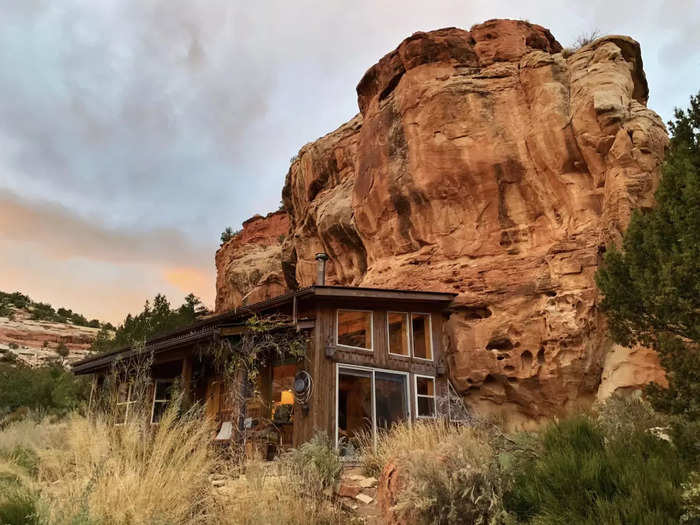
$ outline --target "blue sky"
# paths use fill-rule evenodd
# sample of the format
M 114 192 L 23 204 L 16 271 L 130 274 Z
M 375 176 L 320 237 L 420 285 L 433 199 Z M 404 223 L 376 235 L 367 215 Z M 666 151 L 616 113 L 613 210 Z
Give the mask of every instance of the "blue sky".
M 214 297 L 214 256 L 220 232 L 227 226 L 237 227 L 249 216 L 277 209 L 290 158 L 306 143 L 336 128 L 357 113 L 355 87 L 365 70 L 412 32 L 450 26 L 466 28 L 490 18 L 523 18 L 549 28 L 563 46 L 572 43 L 578 35 L 597 29 L 603 34 L 627 34 L 640 41 L 651 94 L 649 105 L 668 121 L 674 106 L 686 106 L 689 95 L 700 90 L 700 3 L 691 1 L 622 2 L 594 1 L 583 3 L 507 1 L 476 2 L 356 1 L 351 2 L 265 1 L 256 4 L 226 0 L 0 0 L 0 290 L 15 290 L 107 320 L 118 321 L 129 311 L 138 310 L 146 298 L 162 290 L 177 304 L 191 289 L 211 305 Z

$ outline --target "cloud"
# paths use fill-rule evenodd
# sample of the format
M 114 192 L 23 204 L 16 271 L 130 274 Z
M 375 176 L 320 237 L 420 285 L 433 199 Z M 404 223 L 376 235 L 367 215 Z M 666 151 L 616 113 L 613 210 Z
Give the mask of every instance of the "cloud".
M 98 219 L 89 220 L 79 217 L 61 205 L 44 201 L 29 201 L 0 188 L 0 271 L 0 290 L 7 291 L 21 290 L 37 300 L 48 301 L 57 306 L 67 306 L 86 315 L 119 323 L 127 313 L 138 310 L 146 298 L 164 292 L 175 304 L 190 291 L 200 297 L 209 307 L 213 307 L 215 274 L 213 256 L 207 245 L 197 244 L 174 228 L 129 232 L 103 226 Z
M 548 27 L 563 45 L 571 44 L 579 34 L 598 28 L 604 33 L 629 34 L 640 41 L 651 94 L 649 105 L 668 120 L 674 106 L 683 106 L 700 85 L 698 21 L 683 0 L 559 2 L 412 0 L 329 2 L 268 0 L 254 4 L 224 0 L 0 0 L 0 243 L 13 253 L 0 256 L 0 287 L 30 290 L 39 297 L 66 297 L 98 312 L 110 310 L 105 304 L 114 301 L 114 311 L 138 308 L 153 289 L 178 294 L 191 285 L 213 295 L 213 259 L 220 233 L 227 225 L 235 228 L 251 215 L 276 209 L 289 160 L 302 145 L 334 129 L 357 113 L 355 86 L 366 70 L 412 32 L 450 26 L 466 27 L 494 17 L 523 18 Z M 89 290 L 105 280 L 111 284 L 99 287 L 117 295 L 95 297 Z
M 213 264 L 213 258 L 206 244 L 197 244 L 174 228 L 161 228 L 145 231 L 131 231 L 103 226 L 98 219 L 89 220 L 78 216 L 60 204 L 44 201 L 24 199 L 6 190 L 0 189 L 0 237 L 9 240 L 35 243 L 38 250 L 49 253 L 58 258 L 71 258 L 75 257 L 113 263 L 125 263 L 190 265 L 200 267 Z

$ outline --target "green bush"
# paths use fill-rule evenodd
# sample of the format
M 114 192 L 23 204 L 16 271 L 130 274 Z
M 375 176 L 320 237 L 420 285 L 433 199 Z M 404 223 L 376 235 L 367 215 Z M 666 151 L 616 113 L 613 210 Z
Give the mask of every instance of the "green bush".
M 342 470 L 342 462 L 335 448 L 326 434 L 322 432 L 315 434 L 311 440 L 302 444 L 299 448 L 290 450 L 282 459 L 286 466 L 291 467 L 291 470 L 304 475 L 307 482 L 316 484 L 322 488 L 332 487 L 338 481 Z
M 587 417 L 578 416 L 550 425 L 541 436 L 536 453 L 520 458 L 515 467 L 512 486 L 505 497 L 506 508 L 524 522 L 541 525 L 556 524 L 640 524 L 678 524 L 682 511 L 682 484 L 687 473 L 684 463 L 672 444 L 648 431 L 633 430 L 615 435 L 606 436 L 602 429 Z
M 23 408 L 61 415 L 77 408 L 86 400 L 89 393 L 89 382 L 83 378 L 79 378 L 59 366 L 47 366 L 36 368 L 32 368 L 25 366 L 0 363 L 0 424 L 5 414 L 9 414 Z
M 1 487 L 2 491 L 0 495 L 0 524 L 5 525 L 30 525 L 38 523 L 36 504 L 36 498 L 29 492 L 19 487 Z

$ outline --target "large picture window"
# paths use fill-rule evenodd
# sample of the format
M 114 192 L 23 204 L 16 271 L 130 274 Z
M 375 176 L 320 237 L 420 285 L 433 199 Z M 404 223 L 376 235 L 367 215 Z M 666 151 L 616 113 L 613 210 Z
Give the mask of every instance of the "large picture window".
M 432 418 L 436 416 L 435 387 L 435 378 L 433 377 L 415 375 L 416 412 L 418 418 Z
M 372 350 L 373 347 L 372 342 L 372 311 L 346 310 L 337 310 L 337 323 L 336 342 L 338 345 L 367 350 Z
M 392 354 L 404 356 L 408 356 L 410 352 L 409 345 L 409 314 L 405 313 L 388 312 L 387 317 L 388 329 L 389 351 Z
M 405 372 L 400 372 L 348 365 L 339 365 L 337 369 L 336 414 L 336 442 L 342 456 L 353 456 L 366 441 L 368 434 L 375 443 L 377 432 L 388 431 L 394 424 L 410 419 L 409 375 Z
M 430 314 L 415 313 L 411 313 L 413 353 L 414 357 L 427 360 L 433 360 L 432 350 L 431 329 Z
M 154 396 L 153 401 L 151 423 L 155 424 L 159 423 L 169 404 L 172 398 L 173 380 L 156 380 L 154 387 Z

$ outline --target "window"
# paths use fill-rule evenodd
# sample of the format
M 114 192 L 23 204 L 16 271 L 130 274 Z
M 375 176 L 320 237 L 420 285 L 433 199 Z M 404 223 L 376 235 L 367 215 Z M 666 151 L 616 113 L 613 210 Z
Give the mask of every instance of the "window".
M 122 425 L 126 423 L 128 419 L 131 405 L 135 404 L 134 394 L 132 391 L 132 383 L 122 383 L 118 385 L 117 393 L 116 412 L 115 421 L 115 425 Z
M 172 397 L 173 380 L 155 380 L 154 393 L 151 423 L 155 424 L 159 423 Z
M 336 344 L 359 349 L 372 350 L 372 311 L 344 310 L 337 310 L 337 323 Z
M 396 355 L 409 356 L 409 325 L 407 313 L 400 313 L 388 312 L 387 317 L 389 345 L 389 352 Z
M 417 358 L 428 360 L 432 360 L 431 323 L 429 314 L 411 313 L 412 327 L 413 356 Z
M 409 375 L 405 372 L 399 372 L 347 365 L 337 366 L 336 400 L 336 443 L 342 456 L 353 456 L 366 441 L 368 434 L 376 444 L 377 432 L 386 431 L 398 422 L 410 419 Z
M 275 424 L 290 423 L 292 419 L 294 400 L 295 400 L 293 390 L 295 376 L 298 367 L 296 363 L 282 364 L 272 366 L 272 383 L 271 387 L 272 419 Z
M 435 417 L 436 413 L 435 402 L 435 378 L 426 376 L 415 375 L 416 407 L 416 415 L 420 418 L 430 418 Z

